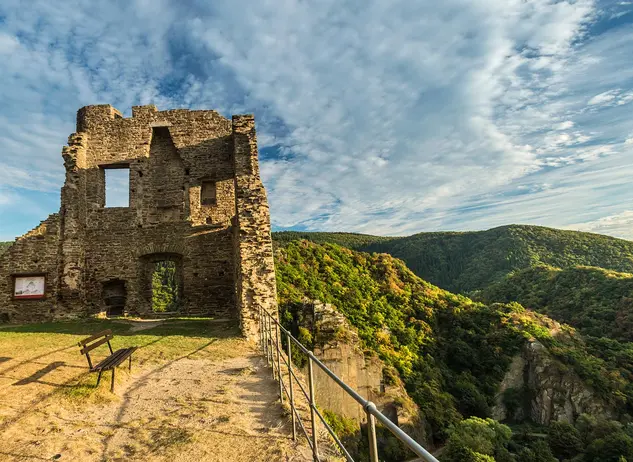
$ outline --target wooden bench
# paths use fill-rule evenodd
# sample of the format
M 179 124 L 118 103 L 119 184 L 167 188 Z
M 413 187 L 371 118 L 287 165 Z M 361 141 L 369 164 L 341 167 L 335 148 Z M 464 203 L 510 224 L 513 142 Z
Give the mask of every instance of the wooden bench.
M 110 341 L 113 337 L 112 330 L 106 330 L 95 334 L 79 342 L 78 345 L 81 348 L 80 353 L 86 355 L 89 367 L 89 372 L 98 372 L 97 386 L 99 385 L 103 371 L 112 370 L 111 388 L 111 392 L 114 392 L 115 368 L 127 359 L 129 360 L 129 370 L 131 370 L 132 355 L 137 348 L 136 346 L 113 351 Z M 107 344 L 111 354 L 97 364 L 93 366 L 89 352 L 106 343 Z

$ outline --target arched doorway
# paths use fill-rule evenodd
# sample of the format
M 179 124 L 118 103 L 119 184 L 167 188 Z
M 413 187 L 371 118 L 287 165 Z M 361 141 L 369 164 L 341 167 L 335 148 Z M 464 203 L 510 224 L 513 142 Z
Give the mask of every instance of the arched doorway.
M 178 254 L 166 253 L 154 253 L 156 254 L 144 255 L 141 259 L 143 265 L 145 293 L 146 298 L 149 303 L 150 311 L 157 314 L 180 313 L 182 308 L 183 294 L 182 271 L 182 256 Z

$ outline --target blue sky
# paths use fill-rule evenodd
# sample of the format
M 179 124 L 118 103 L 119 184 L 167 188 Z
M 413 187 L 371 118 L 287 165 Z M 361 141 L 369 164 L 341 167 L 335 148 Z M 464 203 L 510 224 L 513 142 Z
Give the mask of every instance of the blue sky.
M 76 109 L 84 105 L 110 103 L 129 116 L 132 105 L 155 104 L 161 109 L 182 107 L 215 109 L 225 115 L 253 112 L 256 116 L 263 178 L 268 191 L 274 229 L 337 230 L 401 236 L 421 231 L 484 229 L 510 223 L 525 223 L 598 232 L 633 240 L 633 1 L 552 0 L 317 0 L 259 0 L 236 3 L 228 0 L 171 2 L 162 0 L 91 1 L 3 0 L 0 4 L 0 240 L 9 240 L 27 231 L 59 208 L 59 192 L 64 176 L 60 150 L 74 127 Z

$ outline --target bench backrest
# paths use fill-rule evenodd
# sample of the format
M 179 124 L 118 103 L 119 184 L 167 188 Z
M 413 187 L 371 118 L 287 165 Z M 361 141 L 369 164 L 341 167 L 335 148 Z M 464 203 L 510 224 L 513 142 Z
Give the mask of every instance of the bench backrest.
M 81 348 L 80 353 L 86 355 L 86 356 L 90 369 L 92 369 L 92 363 L 89 352 L 98 347 L 106 343 L 107 343 L 111 354 L 114 352 L 111 346 L 110 341 L 113 337 L 112 331 L 108 329 L 101 332 L 95 334 L 77 343 L 80 348 Z

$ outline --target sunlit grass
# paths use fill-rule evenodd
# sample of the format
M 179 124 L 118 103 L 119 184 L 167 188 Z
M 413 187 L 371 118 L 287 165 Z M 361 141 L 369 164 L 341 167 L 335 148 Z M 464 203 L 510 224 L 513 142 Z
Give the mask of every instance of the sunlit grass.
M 235 322 L 208 318 L 180 318 L 165 320 L 146 329 L 134 331 L 137 327 L 146 327 L 145 322 L 140 323 L 93 319 L 62 322 L 52 322 L 11 326 L 0 328 L 0 357 L 12 358 L 12 364 L 44 364 L 53 357 L 64 366 L 67 381 L 56 392 L 62 397 L 75 402 L 103 402 L 117 398 L 109 393 L 111 372 L 104 372 L 99 387 L 96 387 L 97 373 L 88 373 L 88 362 L 79 350 L 78 342 L 91 334 L 109 329 L 115 334 L 111 342 L 113 350 L 133 346 L 139 347 L 132 357 L 132 369 L 145 365 L 166 363 L 180 358 L 199 359 L 226 359 L 239 350 L 232 347 L 240 342 L 240 332 Z M 94 364 L 110 354 L 107 345 L 102 345 L 90 353 Z M 127 363 L 117 369 L 115 386 L 126 379 Z

